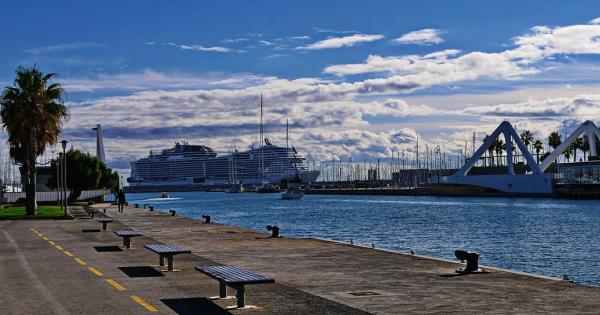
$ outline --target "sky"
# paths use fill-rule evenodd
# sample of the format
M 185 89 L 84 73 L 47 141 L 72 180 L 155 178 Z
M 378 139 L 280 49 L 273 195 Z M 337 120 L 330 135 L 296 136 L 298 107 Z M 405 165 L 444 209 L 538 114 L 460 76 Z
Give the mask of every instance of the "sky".
M 395 151 L 413 155 L 417 138 L 422 146 L 440 146 L 449 154 L 458 155 L 475 132 L 478 143 L 502 121 L 509 120 L 519 131 L 528 129 L 545 142 L 550 131 L 571 132 L 583 121 L 600 118 L 600 4 L 596 1 L 411 1 L 258 1 L 12 1 L 3 4 L 0 21 L 4 41 L 0 45 L 0 87 L 11 85 L 18 65 L 33 66 L 58 75 L 56 81 L 63 85 L 71 119 L 64 126 L 62 138 L 70 140 L 75 148 L 95 153 L 95 137 L 91 128 L 102 123 L 108 165 L 127 175 L 129 162 L 170 146 L 178 140 L 207 145 L 224 154 L 233 143 L 240 149 L 257 145 L 260 95 L 264 97 L 267 137 L 273 144 L 284 144 L 286 119 L 290 126 L 290 142 L 310 160 L 369 160 L 388 157 Z M 5 143 L 6 135 L 0 133 L 0 143 Z M 8 150 L 1 144 L 0 155 Z

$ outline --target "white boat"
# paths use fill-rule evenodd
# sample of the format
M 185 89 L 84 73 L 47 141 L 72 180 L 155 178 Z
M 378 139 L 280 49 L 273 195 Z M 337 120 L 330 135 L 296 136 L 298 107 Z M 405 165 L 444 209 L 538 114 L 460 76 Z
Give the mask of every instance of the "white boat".
M 161 198 L 162 199 L 169 199 L 169 196 L 167 192 L 162 192 L 161 195 L 160 199 Z
M 286 200 L 301 199 L 304 195 L 304 193 L 299 189 L 295 187 L 290 187 L 281 193 L 281 199 Z

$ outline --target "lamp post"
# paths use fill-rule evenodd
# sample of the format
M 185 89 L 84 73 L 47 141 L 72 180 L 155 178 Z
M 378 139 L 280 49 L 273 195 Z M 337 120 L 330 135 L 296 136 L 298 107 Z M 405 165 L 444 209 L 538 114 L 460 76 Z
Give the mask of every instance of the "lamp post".
M 66 168 L 66 149 L 68 141 L 66 140 L 62 140 L 61 142 L 63 150 L 63 170 L 62 168 L 63 174 L 62 178 L 63 182 L 63 192 L 64 212 L 64 216 L 66 219 L 67 213 L 67 203 L 68 205 L 67 198 L 67 188 L 66 173 L 67 175 Z

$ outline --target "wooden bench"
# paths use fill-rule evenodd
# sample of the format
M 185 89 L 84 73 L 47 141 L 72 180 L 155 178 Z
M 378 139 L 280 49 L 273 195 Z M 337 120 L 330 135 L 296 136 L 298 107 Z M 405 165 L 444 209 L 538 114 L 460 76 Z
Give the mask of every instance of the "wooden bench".
M 96 220 L 103 225 L 103 229 L 105 232 L 107 228 L 107 224 L 113 222 L 113 219 L 106 217 L 102 217 L 104 218 L 100 218 Z
M 219 298 L 227 298 L 227 286 L 228 286 L 236 290 L 237 307 L 241 308 L 245 307 L 245 285 L 254 284 L 275 283 L 274 279 L 261 275 L 233 266 L 197 266 L 195 269 L 216 280 L 219 281 L 219 287 L 220 291 Z
M 88 215 L 92 218 L 94 218 L 96 213 L 97 213 L 97 210 L 93 209 L 89 209 L 88 211 Z
M 155 253 L 159 254 L 159 266 L 164 267 L 164 259 L 167 258 L 168 265 L 166 271 L 174 271 L 174 267 L 173 256 L 178 254 L 191 253 L 191 250 L 186 249 L 175 245 L 165 244 L 147 244 L 143 246 Z
M 127 248 L 131 248 L 131 238 L 133 237 L 142 236 L 143 234 L 137 231 L 131 230 L 118 230 L 113 232 L 118 236 L 123 238 L 123 246 Z

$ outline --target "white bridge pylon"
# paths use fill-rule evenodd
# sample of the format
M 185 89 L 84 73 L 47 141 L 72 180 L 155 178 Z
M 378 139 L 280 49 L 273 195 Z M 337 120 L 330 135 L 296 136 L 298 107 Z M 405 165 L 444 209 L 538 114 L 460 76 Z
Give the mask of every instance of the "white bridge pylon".
M 547 157 L 540 164 L 540 169 L 544 171 L 572 144 L 577 138 L 585 132 L 588 137 L 588 141 L 590 150 L 590 156 L 597 156 L 597 151 L 595 137 L 600 138 L 600 131 L 596 125 L 591 121 L 588 120 L 583 123 L 562 143 Z
M 508 172 L 509 175 L 514 175 L 513 156 L 512 142 L 514 141 L 531 168 L 533 174 L 542 174 L 543 170 L 539 167 L 530 153 L 512 126 L 508 121 L 503 121 L 489 137 L 484 142 L 480 147 L 466 163 L 461 169 L 457 171 L 458 175 L 467 176 L 467 174 L 476 163 L 499 136 L 502 132 L 504 136 L 504 141 L 506 145 Z
M 450 176 L 445 176 L 437 178 L 437 183 L 444 184 L 465 185 L 489 188 L 503 192 L 521 194 L 552 194 L 552 174 L 544 174 L 542 168 L 540 168 L 512 126 L 508 121 L 503 121 L 484 142 L 474 154 L 468 159 L 463 167 Z M 502 133 L 506 144 L 507 160 L 507 174 L 476 175 L 467 175 L 469 172 L 492 144 Z M 519 149 L 526 160 L 532 171 L 526 174 L 515 174 L 513 162 L 513 141 Z M 436 181 L 432 179 L 432 183 Z

